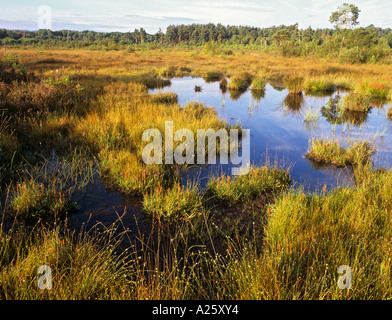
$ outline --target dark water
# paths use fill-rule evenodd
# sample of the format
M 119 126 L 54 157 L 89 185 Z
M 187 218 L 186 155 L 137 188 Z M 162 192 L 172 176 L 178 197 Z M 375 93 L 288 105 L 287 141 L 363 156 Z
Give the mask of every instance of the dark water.
M 231 124 L 240 123 L 245 129 L 250 129 L 251 163 L 255 165 L 263 165 L 268 158 L 271 162 L 277 161 L 284 166 L 291 166 L 291 175 L 294 181 L 304 185 L 306 190 L 311 191 L 320 189 L 325 185 L 330 189 L 340 185 L 350 185 L 352 181 L 348 169 L 338 169 L 331 167 L 319 167 L 304 157 L 307 151 L 310 139 L 318 137 L 328 138 L 333 137 L 343 142 L 347 139 L 367 139 L 374 141 L 377 151 L 373 159 L 375 166 L 389 167 L 391 163 L 392 147 L 392 122 L 386 118 L 386 111 L 389 105 L 382 105 L 371 109 L 367 116 L 361 117 L 353 115 L 347 119 L 334 118 L 334 114 L 328 113 L 322 108 L 330 101 L 337 100 L 346 93 L 336 92 L 330 95 L 319 96 L 303 95 L 302 99 L 292 95 L 288 95 L 288 91 L 279 86 L 275 88 L 267 83 L 265 93 L 261 98 L 256 96 L 249 90 L 239 95 L 235 92 L 222 92 L 219 86 L 219 82 L 207 83 L 201 78 L 171 78 L 171 86 L 160 91 L 173 91 L 179 95 L 179 104 L 183 106 L 190 101 L 202 102 L 216 110 L 219 117 Z M 209 175 L 228 171 L 230 166 L 211 165 L 207 167 L 199 167 L 189 170 L 186 177 L 201 179 L 202 185 Z M 311 121 L 303 121 L 310 110 L 318 118 Z M 195 92 L 195 85 L 202 87 L 202 92 Z M 155 93 L 160 90 L 156 89 L 150 92 Z

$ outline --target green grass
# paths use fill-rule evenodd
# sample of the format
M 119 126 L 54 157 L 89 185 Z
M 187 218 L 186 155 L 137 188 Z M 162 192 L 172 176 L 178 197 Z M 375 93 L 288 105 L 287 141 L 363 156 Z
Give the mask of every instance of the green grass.
M 332 92 L 336 90 L 335 84 L 325 80 L 319 79 L 306 79 L 304 82 L 304 89 L 306 93 L 319 93 L 323 92 L 328 93 Z
M 161 186 L 159 186 L 149 194 L 146 194 L 143 200 L 143 209 L 145 213 L 159 217 L 174 220 L 179 220 L 184 219 L 189 220 L 199 215 L 202 215 L 205 211 L 203 204 L 203 197 L 196 186 L 189 186 L 182 188 L 178 183 L 169 189 L 165 189 Z
M 252 80 L 251 74 L 250 76 L 248 73 L 240 73 L 242 74 L 237 74 L 231 77 L 230 80 L 228 88 L 231 90 L 238 91 L 246 91 L 251 84 Z
M 310 140 L 310 145 L 306 157 L 319 163 L 328 164 L 332 164 L 338 166 L 352 166 L 369 162 L 371 156 L 375 151 L 370 142 L 355 140 L 348 141 L 348 148 L 343 148 L 337 140 L 325 140 L 320 138 Z
M 215 200 L 227 203 L 235 203 L 253 200 L 262 195 L 277 193 L 287 189 L 291 181 L 291 179 L 287 171 L 274 168 L 263 167 L 259 168 L 252 167 L 248 173 L 244 175 L 237 176 L 233 178 L 229 176 L 223 175 L 219 177 L 215 177 L 210 180 L 207 186 L 207 193 L 210 193 Z
M 388 86 L 383 83 L 378 82 L 360 81 L 354 90 L 358 93 L 366 96 L 370 98 L 371 100 L 376 101 L 384 101 L 388 99 L 388 97 L 390 89 Z
M 264 91 L 265 89 L 265 81 L 261 78 L 254 78 L 252 81 L 251 86 L 251 90 L 254 91 Z

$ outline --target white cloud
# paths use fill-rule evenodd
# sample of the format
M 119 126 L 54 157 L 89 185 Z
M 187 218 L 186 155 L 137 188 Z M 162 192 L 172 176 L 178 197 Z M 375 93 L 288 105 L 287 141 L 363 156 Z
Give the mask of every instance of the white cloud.
M 329 20 L 330 13 L 342 4 L 342 0 L 326 0 L 322 1 L 306 0 L 248 0 L 214 1 L 200 0 L 196 2 L 188 0 L 113 0 L 109 2 L 105 0 L 92 0 L 82 1 L 78 0 L 58 1 L 52 0 L 50 5 L 53 9 L 53 28 L 62 29 L 72 26 L 76 29 L 88 29 L 100 31 L 125 31 L 132 30 L 137 27 L 143 27 L 150 33 L 156 32 L 160 26 L 164 30 L 170 24 L 206 23 L 210 22 L 228 25 L 245 25 L 265 27 L 275 25 L 299 23 L 300 27 L 305 28 L 310 25 L 315 28 L 320 27 L 331 27 Z M 37 9 L 43 2 L 36 0 L 18 0 L 1 4 L 0 27 L 15 28 L 34 29 L 38 18 Z M 382 27 L 392 27 L 390 8 L 392 0 L 354 0 L 348 2 L 354 2 L 361 10 L 359 19 L 361 27 L 371 24 Z

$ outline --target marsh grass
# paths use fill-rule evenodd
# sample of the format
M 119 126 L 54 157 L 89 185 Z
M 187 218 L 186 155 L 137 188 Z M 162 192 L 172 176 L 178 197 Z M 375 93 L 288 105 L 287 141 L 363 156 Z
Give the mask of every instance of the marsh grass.
M 370 82 L 366 80 L 361 80 L 357 85 L 354 90 L 358 93 L 366 96 L 373 101 L 384 101 L 388 99 L 388 96 L 390 89 L 388 86 L 383 83 L 379 82 Z
M 370 109 L 371 108 L 370 103 L 370 99 L 366 96 L 359 94 L 355 94 L 351 93 L 349 94 L 344 96 L 343 99 L 342 103 L 345 110 L 356 112 L 363 112 L 367 113 Z
M 143 209 L 148 214 L 157 215 L 163 218 L 176 220 L 183 219 L 191 219 L 196 216 L 204 214 L 205 210 L 203 203 L 203 196 L 196 185 L 189 185 L 185 187 L 181 187 L 179 183 L 175 183 L 170 189 L 165 189 L 160 185 L 149 194 L 145 194 L 143 201 Z
M 162 216 L 183 217 L 157 226 L 176 229 L 160 236 L 170 241 L 155 244 L 148 242 L 163 230 L 155 229 L 153 234 L 140 235 L 142 249 L 120 247 L 120 238 L 114 226 L 106 227 L 100 224 L 96 233 L 72 233 L 56 224 L 17 225 L 19 229 L 0 232 L 0 298 L 5 299 L 317 299 L 388 299 L 392 298 L 391 271 L 391 227 L 392 179 L 390 170 L 374 170 L 366 165 L 372 153 L 370 143 L 362 142 L 343 148 L 336 142 L 315 143 L 321 160 L 340 163 L 354 163 L 355 187 L 309 193 L 287 189 L 291 179 L 286 171 L 271 167 L 253 168 L 248 175 L 235 178 L 224 176 L 211 178 L 207 195 L 195 188 L 179 188 L 175 167 L 164 165 L 144 165 L 139 156 L 144 146 L 140 138 L 145 129 L 157 128 L 163 133 L 165 120 L 172 119 L 176 128 L 189 128 L 195 133 L 197 128 L 227 128 L 227 124 L 219 119 L 213 110 L 194 102 L 182 108 L 175 103 L 168 104 L 157 101 L 147 93 L 147 88 L 160 87 L 161 77 L 171 77 L 190 70 L 189 65 L 200 75 L 212 70 L 225 70 L 224 74 L 238 76 L 246 63 L 248 73 L 257 77 L 263 68 L 263 78 L 280 82 L 284 74 L 306 78 L 310 69 L 316 80 L 320 72 L 323 81 L 345 88 L 356 88 L 364 74 L 367 82 L 388 83 L 392 70 L 389 65 L 347 65 L 336 67 L 318 60 L 275 56 L 265 52 L 240 51 L 228 56 L 203 54 L 200 50 L 142 50 L 131 48 L 130 52 L 82 50 L 51 50 L 50 63 L 38 63 L 47 51 L 8 49 L 22 55 L 27 68 L 34 69 L 45 81 L 36 81 L 24 74 L 24 69 L 0 64 L 0 94 L 2 103 L 7 102 L 0 124 L 0 162 L 3 196 L 19 210 L 19 217 L 33 208 L 47 206 L 38 215 L 68 210 L 70 193 L 88 181 L 89 173 L 77 175 L 84 168 L 101 175 L 106 184 L 127 194 L 137 193 L 153 219 Z M 53 275 L 53 289 L 41 291 L 37 286 L 37 267 L 43 264 L 51 265 Z M 348 264 L 353 269 L 353 289 L 340 291 L 337 286 L 337 267 Z M 63 164 L 43 161 L 36 154 L 45 149 L 52 150 L 55 145 L 70 157 Z M 78 146 L 100 172 L 92 170 L 91 162 L 70 161 L 78 156 L 66 150 L 73 150 Z M 348 110 L 336 112 L 340 106 L 325 109 L 337 121 L 346 121 Z M 54 77 L 50 65 L 62 60 L 73 61 L 60 71 L 58 77 Z M 366 96 L 384 96 L 384 88 L 374 91 L 366 89 Z M 251 226 L 245 237 L 239 224 L 244 220 Z M 298 79 L 292 83 L 294 92 L 299 92 L 302 85 Z M 215 221 L 203 210 L 214 208 Z M 2 179 L 17 168 L 21 168 L 17 175 Z M 253 76 L 240 76 L 250 86 Z M 34 158 L 26 175 L 26 159 Z M 293 109 L 300 108 L 302 99 L 296 99 Z M 8 218 L 7 206 L 3 208 L 3 219 Z M 225 221 L 220 231 L 217 217 Z M 261 235 L 256 242 L 252 234 Z
M 178 96 L 176 93 L 172 92 L 158 92 L 160 93 L 152 94 L 150 95 L 151 101 L 154 103 L 175 104 L 176 104 L 178 100 Z
M 222 73 L 214 71 L 207 71 L 203 78 L 207 83 L 219 81 L 222 77 L 223 76 Z
M 304 82 L 304 91 L 307 93 L 330 93 L 335 92 L 336 88 L 335 84 L 323 79 L 312 79 L 307 78 Z
M 277 193 L 287 189 L 291 181 L 291 179 L 287 171 L 275 168 L 261 167 L 262 168 L 251 167 L 249 172 L 244 175 L 237 176 L 233 178 L 229 176 L 223 175 L 219 177 L 215 177 L 210 180 L 207 186 L 207 193 L 210 193 L 214 199 L 220 202 L 224 202 L 230 204 L 246 201 L 253 200 L 257 197 L 263 195 Z
M 353 140 L 347 141 L 348 145 L 348 148 L 343 148 L 337 140 L 325 140 L 320 138 L 310 140 L 310 145 L 306 156 L 307 158 L 320 163 L 331 164 L 338 166 L 350 166 L 368 163 L 375 150 L 371 143 L 367 141 Z
M 290 93 L 295 94 L 302 94 L 302 93 L 304 89 L 304 77 L 300 76 L 294 74 L 294 75 L 288 74 L 290 75 L 285 75 L 283 78 L 283 83 L 286 88 Z
M 246 91 L 251 84 L 252 80 L 252 76 L 248 73 L 247 72 L 244 72 L 233 75 L 230 79 L 229 86 L 228 85 L 229 90 L 240 91 Z
M 264 79 L 260 78 L 254 78 L 252 81 L 251 86 L 251 90 L 254 91 L 265 91 L 265 83 Z

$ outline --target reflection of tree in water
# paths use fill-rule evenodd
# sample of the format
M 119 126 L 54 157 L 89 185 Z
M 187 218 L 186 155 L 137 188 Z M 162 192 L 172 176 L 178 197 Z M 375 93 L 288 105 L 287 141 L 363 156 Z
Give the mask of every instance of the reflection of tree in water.
M 338 125 L 346 123 L 356 125 L 354 126 L 359 126 L 365 123 L 368 118 L 368 114 L 372 111 L 364 112 L 360 112 L 345 110 L 343 106 L 341 97 L 338 95 L 334 97 L 331 97 L 329 101 L 326 105 L 321 108 L 321 115 L 325 118 L 327 122 L 333 125 Z
M 289 112 L 289 113 L 302 114 L 302 108 L 304 105 L 304 98 L 302 94 L 290 93 L 286 96 L 286 97 L 283 102 L 283 106 L 285 110 Z

